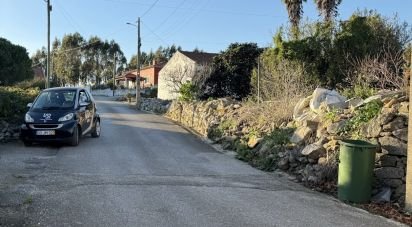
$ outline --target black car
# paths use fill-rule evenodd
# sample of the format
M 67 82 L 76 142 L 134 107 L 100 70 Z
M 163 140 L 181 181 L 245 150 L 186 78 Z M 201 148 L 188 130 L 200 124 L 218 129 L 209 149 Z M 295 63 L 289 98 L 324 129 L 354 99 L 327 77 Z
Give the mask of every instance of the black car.
M 85 88 L 72 88 L 63 87 L 59 88 L 52 88 L 43 90 L 38 96 L 33 103 L 27 105 L 29 109 L 25 116 L 25 121 L 21 128 L 21 138 L 26 146 L 30 145 L 34 142 L 43 142 L 52 141 L 69 143 L 74 146 L 78 145 L 80 136 L 90 133 L 92 137 L 99 137 L 101 132 L 100 118 L 97 112 L 95 102 L 91 94 Z

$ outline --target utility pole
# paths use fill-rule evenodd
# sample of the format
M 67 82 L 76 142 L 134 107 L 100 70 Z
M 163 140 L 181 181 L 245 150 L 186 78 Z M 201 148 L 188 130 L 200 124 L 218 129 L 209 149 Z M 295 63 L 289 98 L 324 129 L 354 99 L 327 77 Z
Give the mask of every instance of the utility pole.
M 408 125 L 408 137 L 407 156 L 406 177 L 406 182 L 405 209 L 410 212 L 412 212 L 412 121 L 411 112 L 412 102 L 411 103 L 412 94 L 412 49 L 411 51 L 410 73 L 409 78 L 409 104 Z
M 46 80 L 46 88 L 49 88 L 50 74 L 50 12 L 52 11 L 52 7 L 50 4 L 50 0 L 47 0 L 47 65 L 46 69 L 47 73 Z
M 137 26 L 137 60 L 137 66 L 136 71 L 137 69 L 136 80 L 136 106 L 139 110 L 140 106 L 140 49 L 141 45 L 140 28 L 140 17 L 138 17 Z
M 258 95 L 257 93 L 258 98 L 257 96 L 258 100 L 258 103 L 260 103 L 260 57 L 258 57 L 258 64 L 257 79 L 257 89 Z
M 116 67 L 116 53 L 114 53 L 114 60 L 113 75 L 112 87 L 113 93 L 113 98 L 115 95 L 115 86 L 116 88 L 115 83 Z

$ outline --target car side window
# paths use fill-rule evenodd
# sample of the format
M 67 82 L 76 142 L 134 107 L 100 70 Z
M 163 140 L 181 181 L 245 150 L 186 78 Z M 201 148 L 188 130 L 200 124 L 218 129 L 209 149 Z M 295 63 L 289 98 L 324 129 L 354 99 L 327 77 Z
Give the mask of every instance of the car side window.
M 79 96 L 79 103 L 82 102 L 90 102 L 90 101 L 85 91 L 80 91 Z

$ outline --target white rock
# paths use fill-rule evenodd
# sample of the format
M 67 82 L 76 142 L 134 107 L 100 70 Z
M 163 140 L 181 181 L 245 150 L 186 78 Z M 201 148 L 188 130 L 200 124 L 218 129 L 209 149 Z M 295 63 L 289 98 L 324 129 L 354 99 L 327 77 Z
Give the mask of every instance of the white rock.
M 310 102 L 310 109 L 315 112 L 318 113 L 320 107 L 323 103 L 329 108 L 338 108 L 340 109 L 347 108 L 348 104 L 346 101 L 347 99 L 334 90 L 330 90 L 321 88 L 317 88 L 313 93 L 313 97 L 311 101 Z

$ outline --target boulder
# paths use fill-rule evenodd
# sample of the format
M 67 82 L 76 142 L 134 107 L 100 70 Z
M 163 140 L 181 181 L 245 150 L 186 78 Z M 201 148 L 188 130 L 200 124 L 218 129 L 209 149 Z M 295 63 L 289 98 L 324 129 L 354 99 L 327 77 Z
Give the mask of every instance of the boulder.
M 397 163 L 399 158 L 395 156 L 389 155 L 385 154 L 387 155 L 382 155 L 379 157 L 378 164 L 382 167 L 396 167 Z
M 379 137 L 380 133 L 381 133 L 382 129 L 379 118 L 373 118 L 369 123 L 365 125 L 366 127 L 366 137 L 371 138 L 375 138 Z
M 404 129 L 399 129 L 392 132 L 392 133 L 396 138 L 401 139 L 401 140 L 406 142 L 408 138 L 407 139 L 408 135 L 408 129 L 406 128 L 402 128 Z
M 355 108 L 363 103 L 363 99 L 359 98 L 355 98 L 357 97 L 353 98 L 352 98 L 346 101 L 347 104 L 349 108 L 353 109 L 354 108 Z
M 379 203 L 390 202 L 390 200 L 392 192 L 391 188 L 387 187 L 384 187 L 375 195 L 371 198 L 372 201 L 376 203 Z
M 405 156 L 407 155 L 407 144 L 400 140 L 396 138 L 390 136 L 387 136 L 379 138 L 379 142 L 381 145 L 382 149 L 386 150 L 390 155 Z
M 307 145 L 301 152 L 302 155 L 306 156 L 310 159 L 316 160 L 325 155 L 326 151 L 324 147 L 322 145 L 316 144 L 309 144 L 311 145 Z
M 294 132 L 290 140 L 290 142 L 291 142 L 295 144 L 301 144 L 306 143 L 304 142 L 310 138 L 314 131 L 312 128 L 306 126 L 300 126 L 302 127 L 297 128 Z
M 312 97 L 313 96 L 308 96 L 308 97 L 300 99 L 296 105 L 295 105 L 293 114 L 293 118 L 296 119 L 300 117 L 304 112 L 304 110 L 308 108 L 309 106 L 310 101 Z
M 327 132 L 330 134 L 335 135 L 342 131 L 343 131 L 344 128 L 347 122 L 347 120 L 343 120 L 332 124 L 327 127 Z
M 383 125 L 382 129 L 385 131 L 392 131 L 404 128 L 407 126 L 405 125 L 406 119 L 403 117 L 399 117 L 401 116 L 397 117 L 392 121 L 384 125 Z
M 315 112 L 318 113 L 322 105 L 326 105 L 329 109 L 342 109 L 347 108 L 348 104 L 347 102 L 346 104 L 346 97 L 342 96 L 337 92 L 334 90 L 329 90 L 321 88 L 316 88 L 312 96 L 313 96 L 310 102 L 310 109 Z
M 286 158 L 281 158 L 277 163 L 277 167 L 282 170 L 287 170 L 289 167 L 289 162 L 288 157 Z
M 257 146 L 256 145 L 263 139 L 261 138 L 259 138 L 255 136 L 251 136 L 248 141 L 248 146 L 249 148 L 253 148 Z
M 390 167 L 380 167 L 382 168 L 378 168 L 374 169 L 374 172 L 377 178 L 382 179 L 401 179 L 403 176 L 404 178 L 405 173 L 404 169 L 400 168 Z
M 383 105 L 385 106 L 383 107 L 390 108 L 395 104 L 399 101 L 398 100 L 394 98 L 391 99 Z
M 407 185 L 403 184 L 399 186 L 398 186 L 393 194 L 393 197 L 395 200 L 400 198 L 405 195 L 406 191 L 406 186 Z
M 388 186 L 392 188 L 396 188 L 402 185 L 403 183 L 403 181 L 399 179 L 385 179 L 381 180 L 381 181 L 383 185 Z
M 398 110 L 399 112 L 400 113 L 406 115 L 404 114 L 408 115 L 409 113 L 409 102 L 401 102 Z
M 384 109 L 386 108 L 382 109 L 381 114 L 377 117 L 377 121 L 378 121 L 380 125 L 385 125 L 389 123 L 389 122 L 393 120 L 396 115 L 392 110 L 388 109 Z

